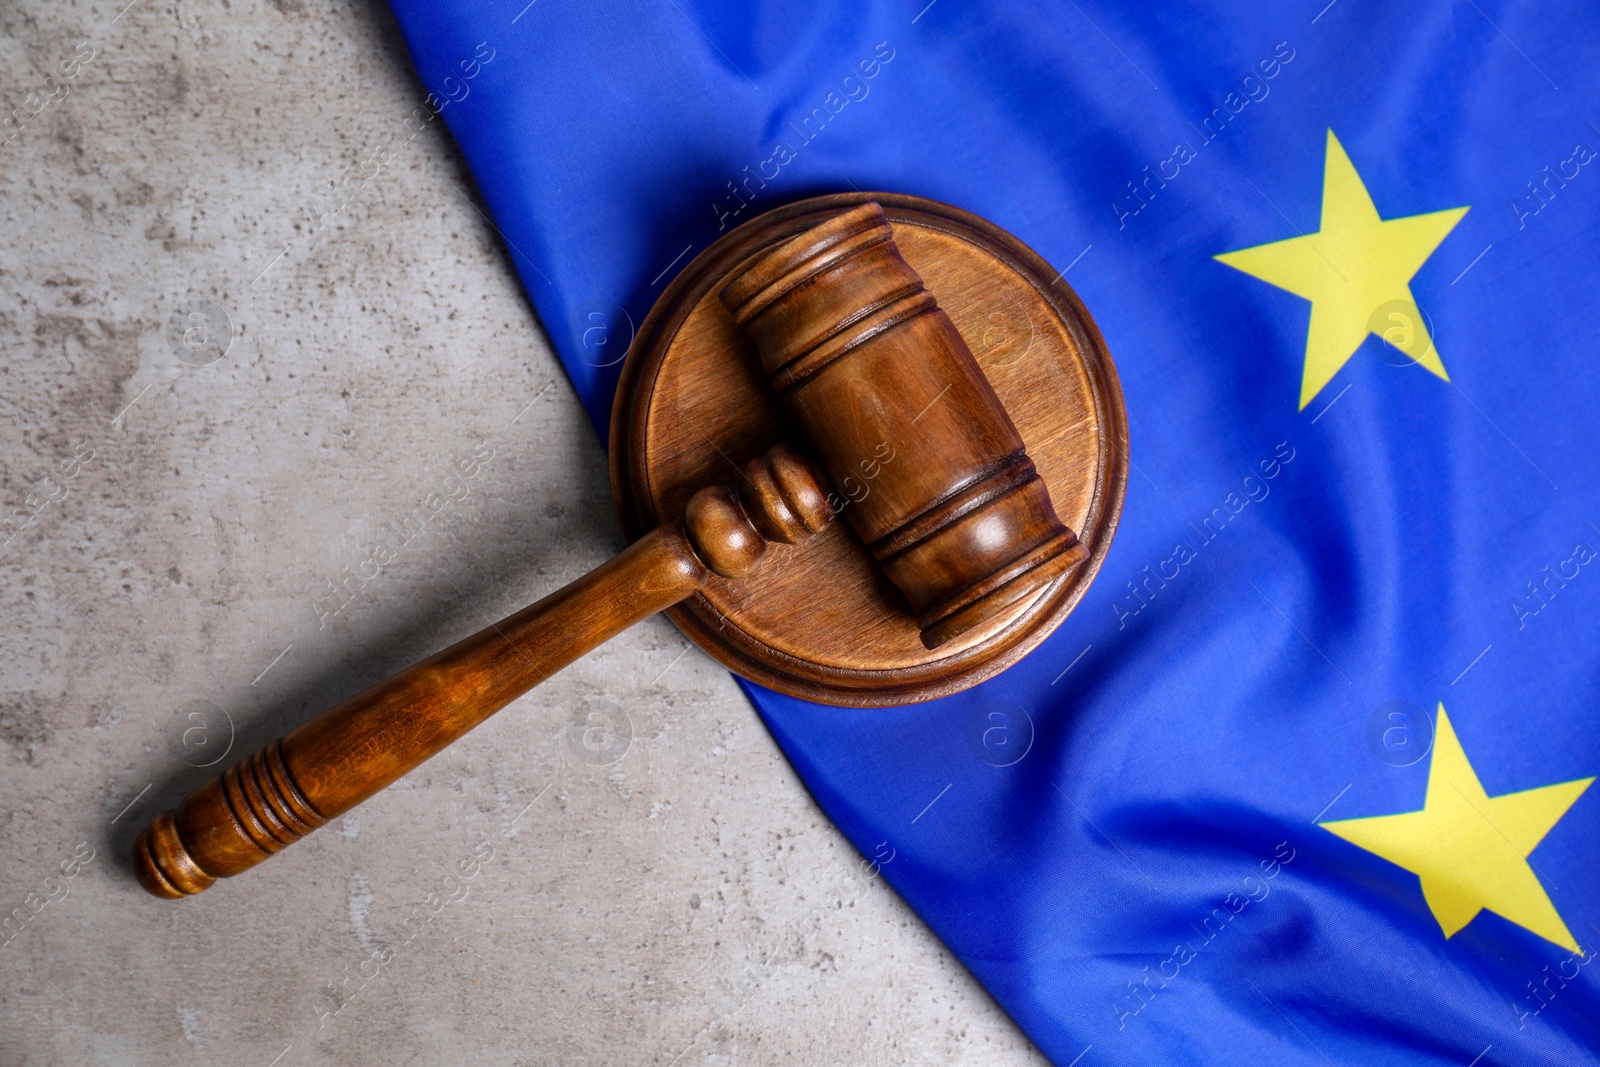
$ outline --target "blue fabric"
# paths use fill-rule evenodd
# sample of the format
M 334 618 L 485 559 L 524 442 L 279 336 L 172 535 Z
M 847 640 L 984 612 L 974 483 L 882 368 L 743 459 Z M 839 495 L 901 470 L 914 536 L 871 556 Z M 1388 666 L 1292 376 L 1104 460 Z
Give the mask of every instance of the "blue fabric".
M 1440 701 L 1490 796 L 1600 774 L 1595 709 L 1600 567 L 1574 561 L 1600 545 L 1596 482 L 1600 164 L 1572 161 L 1600 147 L 1600 35 L 1593 5 L 1459 2 L 1124 5 L 1082 0 L 1049 9 L 966 0 L 768 4 L 688 0 L 590 5 L 394 0 L 418 70 L 467 159 L 541 320 L 602 433 L 626 340 L 678 268 L 732 226 L 791 199 L 853 189 L 909 192 L 965 207 L 1012 231 L 1067 274 L 1104 331 L 1125 391 L 1135 467 L 1118 536 L 1098 582 L 1055 635 L 1022 663 L 976 690 L 926 705 L 871 712 L 822 707 L 747 687 L 767 725 L 828 815 L 1054 1061 L 1063 1064 L 1594 1064 L 1600 1043 L 1600 968 L 1488 911 L 1446 939 L 1413 875 L 1315 824 L 1422 809 Z M 1426 373 L 1371 335 L 1325 389 L 1298 409 L 1310 305 L 1212 257 L 1318 230 L 1328 130 L 1334 130 L 1385 219 L 1471 205 L 1411 281 L 1451 381 Z M 1581 796 L 1530 857 L 1555 908 L 1584 947 L 1600 947 L 1600 790 Z M 733 188 L 775 168 L 747 205 Z M 806 139 L 797 125 L 820 106 L 830 118 Z

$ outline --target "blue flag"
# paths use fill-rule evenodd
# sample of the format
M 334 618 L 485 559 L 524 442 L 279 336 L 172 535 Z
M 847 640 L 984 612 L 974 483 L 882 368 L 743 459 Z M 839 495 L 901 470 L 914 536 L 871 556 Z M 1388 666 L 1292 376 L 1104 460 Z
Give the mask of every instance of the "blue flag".
M 1252 5 L 1203 0 L 1176 9 L 1076 0 L 1050 10 L 969 0 L 779 4 L 668 0 L 607 5 L 394 0 L 425 89 L 412 122 L 442 117 L 462 148 L 523 283 L 598 428 L 603 430 L 629 332 L 688 259 L 761 211 L 807 196 L 855 190 L 902 191 L 957 205 L 1008 228 L 1062 271 L 1098 321 L 1122 376 L 1134 460 L 1119 535 L 1095 586 L 1049 641 L 994 681 L 932 704 L 866 712 L 811 704 L 747 686 L 762 717 L 826 813 L 1054 1062 L 1065 1064 L 1594 1064 L 1600 1028 L 1600 740 L 1595 717 L 1600 599 L 1595 293 L 1600 290 L 1600 15 L 1591 5 L 1341 0 Z

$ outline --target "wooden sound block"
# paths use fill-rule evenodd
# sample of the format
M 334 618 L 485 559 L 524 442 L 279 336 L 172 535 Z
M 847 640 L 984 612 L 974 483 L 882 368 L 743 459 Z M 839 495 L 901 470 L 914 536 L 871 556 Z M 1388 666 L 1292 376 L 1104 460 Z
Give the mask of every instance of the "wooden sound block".
M 845 522 L 836 522 L 801 546 L 774 544 L 755 572 L 740 580 L 715 579 L 668 613 L 697 644 L 738 674 L 778 691 L 830 704 L 867 707 L 906 704 L 954 693 L 1000 672 L 1045 639 L 1078 603 L 1104 560 L 1121 513 L 1128 463 L 1126 415 L 1114 365 L 1092 320 L 1059 273 L 1009 233 L 962 210 L 920 198 L 895 194 L 853 193 L 806 200 L 766 214 L 728 234 L 697 257 L 668 287 L 643 324 L 623 368 L 611 424 L 611 473 L 619 515 L 630 541 L 683 514 L 689 498 L 707 485 L 740 483 L 744 464 L 783 441 L 809 452 L 805 434 L 789 424 L 753 346 L 719 301 L 719 290 L 755 256 L 845 210 L 873 200 L 886 210 L 900 252 L 954 323 L 1014 422 L 1063 522 L 1079 536 L 1089 559 L 984 626 L 934 650 L 926 648 L 910 605 Z M 917 462 L 916 441 L 885 442 L 886 465 Z M 865 474 L 854 486 L 833 486 L 843 507 L 873 491 L 873 478 Z

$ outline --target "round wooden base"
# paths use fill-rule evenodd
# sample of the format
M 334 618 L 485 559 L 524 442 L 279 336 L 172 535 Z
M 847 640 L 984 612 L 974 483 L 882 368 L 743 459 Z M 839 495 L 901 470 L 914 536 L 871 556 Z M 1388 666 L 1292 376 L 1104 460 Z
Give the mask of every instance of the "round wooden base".
M 893 194 L 853 193 L 806 200 L 769 212 L 736 229 L 699 255 L 669 286 L 644 322 L 624 367 L 613 411 L 610 471 L 621 522 L 630 540 L 682 515 L 689 496 L 709 484 L 738 484 L 742 464 L 783 440 L 807 450 L 803 434 L 788 424 L 751 344 L 717 299 L 720 288 L 749 258 L 843 210 L 871 200 L 885 208 L 900 250 L 959 330 L 1011 416 L 1062 518 L 1087 548 L 1090 559 L 988 626 L 932 651 L 926 649 L 907 603 L 844 521 L 837 521 L 802 546 L 774 545 L 755 572 L 738 581 L 719 580 L 668 614 L 704 650 L 742 676 L 785 693 L 831 704 L 866 707 L 912 703 L 962 690 L 1006 668 L 1043 640 L 1077 604 L 1103 562 L 1120 515 L 1128 461 L 1126 416 L 1114 366 L 1093 321 L 1058 273 L 1012 235 L 969 213 L 925 199 Z M 920 457 L 902 452 L 891 463 L 917 463 Z

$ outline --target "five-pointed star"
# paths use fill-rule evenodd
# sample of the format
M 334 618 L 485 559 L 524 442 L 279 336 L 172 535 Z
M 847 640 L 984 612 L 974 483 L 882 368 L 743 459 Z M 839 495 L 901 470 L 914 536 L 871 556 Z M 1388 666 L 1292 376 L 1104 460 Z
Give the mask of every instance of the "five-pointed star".
M 1313 302 L 1299 404 L 1302 411 L 1353 355 L 1371 331 L 1427 369 L 1447 381 L 1448 377 L 1410 290 L 1410 280 L 1469 209 L 1463 207 L 1384 221 L 1344 149 L 1330 129 L 1328 133 L 1320 232 L 1215 256 L 1223 263 Z
M 1467 925 L 1483 909 L 1488 909 L 1542 937 L 1575 952 L 1582 952 L 1526 858 L 1594 779 L 1587 778 L 1489 798 L 1468 759 L 1440 703 L 1424 809 L 1411 813 L 1319 823 L 1323 828 L 1419 876 L 1424 897 L 1447 939 Z

